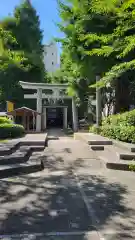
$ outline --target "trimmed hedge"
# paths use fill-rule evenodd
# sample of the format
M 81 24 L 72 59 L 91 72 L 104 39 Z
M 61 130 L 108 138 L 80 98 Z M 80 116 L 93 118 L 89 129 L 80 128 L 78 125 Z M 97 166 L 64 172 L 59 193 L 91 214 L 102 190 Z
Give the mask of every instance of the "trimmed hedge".
M 110 126 L 110 124 L 115 125 L 121 125 L 121 124 L 126 126 L 130 125 L 128 126 L 135 126 L 135 110 L 131 110 L 133 111 L 126 112 L 121 114 L 111 115 L 108 117 L 104 118 L 102 122 L 102 126 L 105 126 L 109 124 Z
M 12 124 L 12 120 L 9 119 L 5 117 L 0 117 L 0 124 Z
M 94 133 L 96 134 L 100 134 L 105 137 L 108 137 L 109 138 L 118 140 L 130 143 L 135 143 L 135 126 L 131 126 L 117 125 L 119 126 L 113 125 L 105 125 L 107 126 L 103 126 L 96 128 L 98 127 L 92 126 L 94 127 L 90 127 L 89 131 Z
M 103 119 L 102 124 L 102 126 L 97 128 L 96 126 L 93 126 L 89 128 L 89 131 L 97 134 L 101 134 L 103 136 L 108 137 L 112 139 L 116 139 L 122 141 L 130 143 L 135 143 L 135 110 L 134 110 L 120 114 L 112 115 L 108 117 Z
M 5 124 L 0 124 L 0 139 L 13 138 L 20 137 L 24 135 L 25 131 L 24 127 L 21 125 L 16 124 L 12 124 L 4 123 Z
M 125 142 L 131 143 L 135 143 L 135 126 L 125 126 L 121 125 L 117 126 L 109 125 L 105 125 L 107 126 L 102 126 L 101 129 L 101 135 L 107 137 L 118 140 Z

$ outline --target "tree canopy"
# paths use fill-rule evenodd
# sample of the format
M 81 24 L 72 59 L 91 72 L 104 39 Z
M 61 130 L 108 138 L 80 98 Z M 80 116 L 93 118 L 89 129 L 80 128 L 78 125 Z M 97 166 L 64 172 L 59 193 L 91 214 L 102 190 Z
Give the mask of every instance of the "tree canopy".
M 85 86 L 84 93 L 89 92 L 88 88 L 92 86 L 105 87 L 107 83 L 113 84 L 120 96 L 119 102 L 123 102 L 124 94 L 126 94 L 126 98 L 131 100 L 131 96 L 133 92 L 135 61 L 134 55 L 135 43 L 134 37 L 135 31 L 135 4 L 134 0 L 68 0 L 63 2 L 59 0 L 59 9 L 61 20 L 59 26 L 61 30 L 65 34 L 64 38 L 60 40 L 62 43 L 64 56 L 62 65 L 67 69 L 64 71 L 73 76 L 76 72 L 76 81 L 79 85 L 80 83 L 79 79 L 85 81 Z M 101 79 L 95 86 L 96 75 L 100 75 Z M 69 68 L 69 62 L 74 67 Z M 125 102 L 121 105 L 127 104 Z M 126 108 L 129 104 L 128 101 Z
M 1 38 L 0 45 L 0 53 L 1 57 L 0 59 L 1 63 L 0 70 L 1 95 L 1 101 L 5 102 L 9 99 L 13 101 L 22 103 L 22 99 L 20 98 L 21 90 L 19 85 L 19 81 L 40 82 L 44 82 L 46 77 L 46 73 L 43 60 L 43 47 L 42 43 L 43 35 L 42 31 L 40 29 L 40 23 L 39 18 L 36 11 L 30 3 L 30 2 L 25 0 L 24 2 L 15 8 L 13 17 L 8 17 L 2 20 L 0 24 L 0 34 Z

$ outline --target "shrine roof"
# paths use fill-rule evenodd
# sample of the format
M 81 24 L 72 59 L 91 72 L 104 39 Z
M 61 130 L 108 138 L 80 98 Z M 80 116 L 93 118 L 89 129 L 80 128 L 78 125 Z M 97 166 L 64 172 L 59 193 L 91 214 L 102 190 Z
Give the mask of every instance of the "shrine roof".
M 25 114 L 28 115 L 32 115 L 36 116 L 37 115 L 42 115 L 40 113 L 32 109 L 28 108 L 24 106 L 23 107 L 12 110 L 14 111 L 8 112 L 7 111 L 7 115 L 17 116 L 15 115 L 20 116 L 21 116 Z
M 24 82 L 21 81 L 19 82 L 23 89 L 39 89 L 37 88 L 46 89 L 50 89 L 54 88 L 65 89 L 68 87 L 68 84 L 61 84 L 57 83 L 51 84 L 53 83 L 49 84 L 51 83 L 38 83 Z

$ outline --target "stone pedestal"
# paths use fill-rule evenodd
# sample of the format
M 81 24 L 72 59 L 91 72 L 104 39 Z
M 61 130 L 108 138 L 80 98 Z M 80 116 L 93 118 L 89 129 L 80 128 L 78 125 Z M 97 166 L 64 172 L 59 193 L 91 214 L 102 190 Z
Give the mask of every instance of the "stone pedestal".
M 43 110 L 43 129 L 45 130 L 47 126 L 47 120 L 46 111 L 46 107 L 44 107 Z
M 38 88 L 40 89 L 37 89 L 37 112 L 41 114 L 42 112 L 42 89 Z M 41 115 L 37 115 L 36 122 L 36 131 L 39 132 L 41 131 Z
M 74 97 L 72 99 L 72 110 L 73 124 L 73 128 L 74 132 L 77 132 L 78 130 L 78 116 L 77 109 Z
M 67 129 L 67 107 L 64 107 L 63 112 L 63 128 L 66 129 Z

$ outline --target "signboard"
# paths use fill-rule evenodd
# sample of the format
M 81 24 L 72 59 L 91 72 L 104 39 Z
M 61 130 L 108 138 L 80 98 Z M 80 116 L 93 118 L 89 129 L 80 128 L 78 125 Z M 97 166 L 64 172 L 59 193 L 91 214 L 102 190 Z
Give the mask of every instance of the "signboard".
M 7 101 L 7 112 L 12 112 L 14 109 L 14 103 L 9 101 Z

